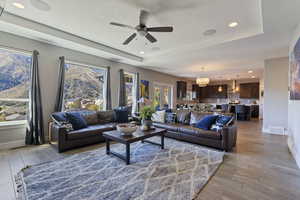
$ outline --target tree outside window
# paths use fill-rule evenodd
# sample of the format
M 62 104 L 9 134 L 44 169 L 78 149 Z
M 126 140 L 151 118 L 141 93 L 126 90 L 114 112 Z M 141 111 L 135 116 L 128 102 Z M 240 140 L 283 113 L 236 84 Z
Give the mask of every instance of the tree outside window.
M 65 74 L 64 97 L 64 109 L 67 110 L 94 110 L 92 111 L 104 110 L 105 104 L 105 100 L 104 96 L 106 81 L 106 70 L 98 67 L 81 65 L 82 64 L 66 63 L 65 68 Z

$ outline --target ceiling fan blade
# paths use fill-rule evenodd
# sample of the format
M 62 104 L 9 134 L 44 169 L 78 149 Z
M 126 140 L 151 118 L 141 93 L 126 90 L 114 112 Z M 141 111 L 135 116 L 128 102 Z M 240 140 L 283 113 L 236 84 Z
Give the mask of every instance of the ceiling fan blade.
M 158 40 L 154 37 L 149 33 L 148 32 L 145 36 L 151 43 L 154 43 Z
M 127 38 L 123 44 L 123 45 L 127 45 L 128 44 L 135 38 L 137 34 L 135 33 L 132 34 L 132 35 Z
M 170 27 L 153 27 L 147 28 L 147 31 L 150 32 L 173 32 L 173 27 L 169 26 Z
M 147 22 L 149 16 L 149 12 L 145 10 L 141 10 L 140 13 L 140 25 L 146 26 L 146 22 Z
M 134 29 L 135 31 L 135 27 L 128 25 L 123 24 L 114 22 L 110 22 L 110 25 L 112 25 L 125 28 Z

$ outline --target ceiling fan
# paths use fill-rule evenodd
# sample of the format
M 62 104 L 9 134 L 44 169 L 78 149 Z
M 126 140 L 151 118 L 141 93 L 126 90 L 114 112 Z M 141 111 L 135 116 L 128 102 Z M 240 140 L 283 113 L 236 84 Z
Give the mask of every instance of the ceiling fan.
M 119 23 L 113 22 L 109 23 L 112 25 L 127 28 L 136 31 L 136 32 L 129 36 L 123 43 L 123 45 L 126 45 L 130 43 L 137 35 L 138 34 L 143 37 L 144 37 L 152 43 L 158 42 L 157 41 L 157 39 L 152 35 L 148 32 L 173 32 L 173 28 L 172 26 L 160 27 L 147 27 L 146 24 L 147 21 L 149 16 L 149 12 L 145 11 L 146 10 L 141 10 L 140 13 L 139 23 L 136 27 Z

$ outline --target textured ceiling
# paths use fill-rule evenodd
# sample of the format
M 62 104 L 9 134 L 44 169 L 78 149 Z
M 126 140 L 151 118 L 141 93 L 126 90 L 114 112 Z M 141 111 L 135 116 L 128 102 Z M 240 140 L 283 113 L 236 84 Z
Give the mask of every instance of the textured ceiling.
M 238 0 L 158 0 L 112 0 L 108 1 L 100 0 L 81 1 L 77 0 L 45 0 L 51 6 L 51 10 L 47 12 L 41 11 L 32 6 L 29 0 L 17 0 L 25 4 L 25 9 L 19 9 L 12 6 L 13 0 L 8 0 L 6 10 L 11 13 L 82 37 L 144 58 L 144 62 L 128 62 L 124 58 L 123 62 L 179 76 L 187 77 L 208 76 L 214 79 L 224 79 L 240 77 L 245 78 L 251 76 L 246 72 L 251 69 L 257 77 L 262 76 L 264 60 L 268 58 L 287 56 L 289 40 L 293 30 L 300 19 L 300 1 L 296 0 L 250 0 L 246 1 Z M 143 38 L 139 37 L 127 46 L 121 44 L 133 31 L 108 25 L 113 21 L 135 26 L 138 22 L 139 12 L 142 8 L 148 10 L 151 14 L 147 26 L 159 26 L 170 25 L 174 26 L 174 33 L 152 33 L 159 41 L 151 45 Z M 204 37 L 203 32 L 209 29 L 217 29 L 216 35 Z M 228 24 L 236 20 L 240 25 L 235 28 L 229 28 Z M 141 56 L 140 51 L 144 51 L 146 53 Z M 59 45 L 60 40 L 54 42 Z M 42 37 L 36 33 L 36 37 Z

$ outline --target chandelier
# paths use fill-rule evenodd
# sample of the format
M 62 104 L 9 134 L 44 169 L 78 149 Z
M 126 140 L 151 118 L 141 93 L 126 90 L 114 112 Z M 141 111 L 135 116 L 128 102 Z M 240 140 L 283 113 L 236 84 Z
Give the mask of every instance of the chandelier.
M 196 81 L 197 85 L 199 85 L 199 87 L 205 87 L 209 84 L 210 80 L 209 78 L 197 78 Z

